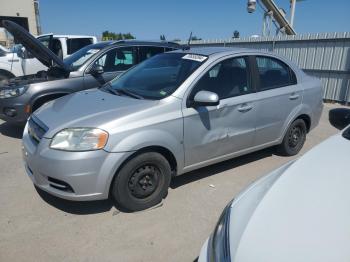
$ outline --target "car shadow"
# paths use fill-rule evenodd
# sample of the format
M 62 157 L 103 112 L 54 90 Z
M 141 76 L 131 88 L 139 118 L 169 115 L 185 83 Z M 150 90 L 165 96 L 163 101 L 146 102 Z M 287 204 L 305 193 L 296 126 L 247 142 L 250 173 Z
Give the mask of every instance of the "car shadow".
M 102 213 L 110 211 L 114 205 L 113 205 L 112 201 L 108 200 L 88 201 L 71 201 L 62 199 L 54 196 L 44 191 L 39 188 L 35 187 L 35 188 L 39 195 L 45 202 L 54 207 L 64 212 L 77 215 L 85 215 Z
M 0 125 L 0 134 L 2 134 L 4 136 L 10 137 L 12 138 L 21 139 L 23 135 L 23 132 L 24 126 L 16 125 L 5 122 L 1 124 Z
M 180 176 L 174 177 L 170 185 L 171 188 L 174 189 L 185 185 L 217 174 L 231 169 L 239 167 L 264 158 L 269 157 L 275 154 L 275 147 L 265 149 L 235 158 L 222 162 L 215 164 L 196 170 L 190 172 Z

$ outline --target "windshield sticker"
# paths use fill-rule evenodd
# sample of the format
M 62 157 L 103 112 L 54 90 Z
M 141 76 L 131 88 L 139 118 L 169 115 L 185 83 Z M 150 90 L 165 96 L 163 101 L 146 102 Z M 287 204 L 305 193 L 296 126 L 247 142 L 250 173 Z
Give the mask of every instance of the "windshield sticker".
M 202 62 L 208 58 L 205 56 L 194 54 L 186 54 L 186 55 L 181 58 L 184 59 L 191 60 L 195 61 Z
M 166 92 L 162 90 L 161 92 L 160 90 L 160 95 L 165 96 L 167 93 Z

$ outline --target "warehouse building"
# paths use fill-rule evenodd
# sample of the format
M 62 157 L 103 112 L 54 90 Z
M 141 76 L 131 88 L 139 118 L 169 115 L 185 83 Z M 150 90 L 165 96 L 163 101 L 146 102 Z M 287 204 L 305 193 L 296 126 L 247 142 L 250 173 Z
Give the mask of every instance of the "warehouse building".
M 36 35 L 42 34 L 41 33 L 40 19 L 39 12 L 39 0 L 0 0 L 0 26 L 3 19 L 4 20 L 10 20 L 15 22 L 27 29 L 31 34 Z M 2 28 L 0 28 L 0 44 L 7 46 L 9 46 L 12 40 L 10 35 Z

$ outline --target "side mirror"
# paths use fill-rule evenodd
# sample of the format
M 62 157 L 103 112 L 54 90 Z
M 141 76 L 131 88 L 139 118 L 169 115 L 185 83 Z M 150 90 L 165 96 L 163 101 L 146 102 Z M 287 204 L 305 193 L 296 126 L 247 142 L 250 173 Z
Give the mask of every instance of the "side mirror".
M 350 125 L 350 109 L 344 108 L 336 108 L 338 109 L 333 109 L 329 111 L 329 121 L 331 125 L 340 130 L 341 130 Z
M 18 57 L 22 59 L 25 59 L 26 57 L 25 50 L 22 46 L 22 48 L 18 48 L 17 52 L 16 52 Z
M 98 76 L 104 73 L 104 69 L 103 66 L 99 65 L 95 65 L 91 68 L 90 73 L 90 74 L 94 76 Z
M 217 94 L 213 92 L 207 91 L 199 91 L 194 97 L 192 104 L 193 107 L 200 106 L 215 106 L 219 104 L 219 98 Z

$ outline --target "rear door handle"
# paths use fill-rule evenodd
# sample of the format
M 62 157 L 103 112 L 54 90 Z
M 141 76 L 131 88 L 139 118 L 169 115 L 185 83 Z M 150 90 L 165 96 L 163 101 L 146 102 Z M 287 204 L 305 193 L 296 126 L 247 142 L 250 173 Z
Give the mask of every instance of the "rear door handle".
M 299 98 L 300 96 L 301 95 L 297 94 L 294 93 L 290 95 L 289 98 L 291 100 L 295 100 Z
M 249 105 L 245 104 L 244 104 L 238 108 L 238 111 L 241 112 L 246 112 L 250 111 L 253 107 Z

